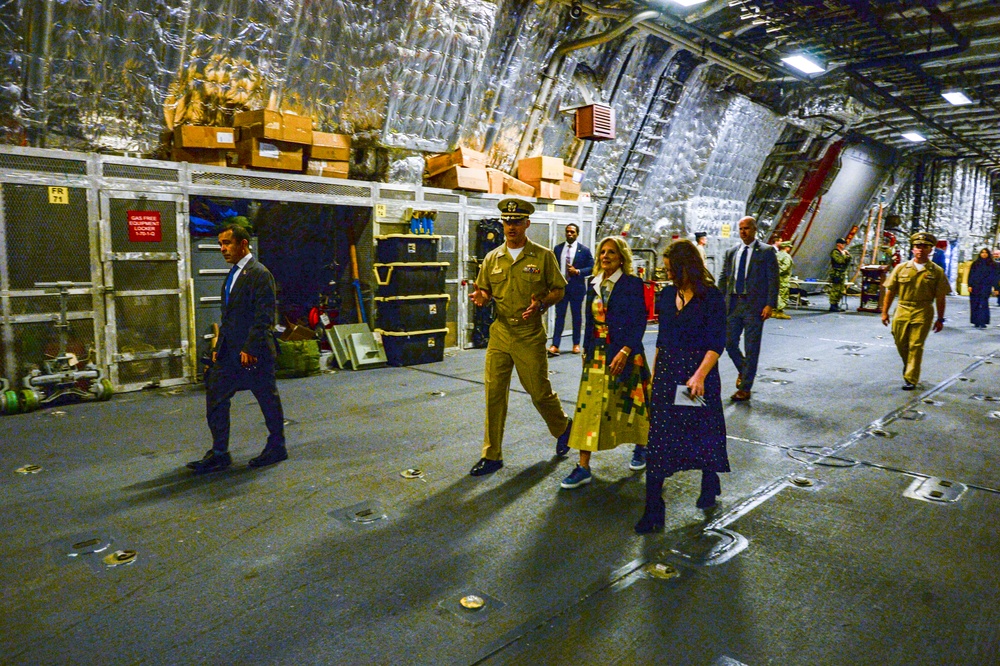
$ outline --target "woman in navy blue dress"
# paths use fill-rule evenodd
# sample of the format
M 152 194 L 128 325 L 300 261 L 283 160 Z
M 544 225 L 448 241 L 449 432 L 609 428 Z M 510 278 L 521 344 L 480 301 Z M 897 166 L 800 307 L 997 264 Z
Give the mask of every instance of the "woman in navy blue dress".
M 971 264 L 967 280 L 970 299 L 970 313 L 971 323 L 977 328 L 987 328 L 990 322 L 989 299 L 997 283 L 997 268 L 988 249 L 984 248 L 980 250 L 978 258 Z
M 724 297 L 716 287 L 696 247 L 690 241 L 680 240 L 670 245 L 664 254 L 664 265 L 672 286 L 665 287 L 658 296 L 659 330 L 656 345 L 650 409 L 650 429 L 647 448 L 646 501 L 644 514 L 635 527 L 637 533 L 646 533 L 662 529 L 665 521 L 665 504 L 662 497 L 664 480 L 675 472 L 689 470 L 702 470 L 701 493 L 695 505 L 704 509 L 714 506 L 721 489 L 718 473 L 729 472 L 725 423 L 721 398 L 721 384 L 717 362 L 724 348 L 726 319 Z

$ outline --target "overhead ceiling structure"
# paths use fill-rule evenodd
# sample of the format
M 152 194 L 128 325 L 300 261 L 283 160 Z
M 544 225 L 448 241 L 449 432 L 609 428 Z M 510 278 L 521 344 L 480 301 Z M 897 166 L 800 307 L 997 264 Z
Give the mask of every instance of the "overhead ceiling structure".
M 807 107 L 825 116 L 817 99 L 849 99 L 854 106 L 847 127 L 907 153 L 920 153 L 939 158 L 968 158 L 995 175 L 1000 175 L 1000 2 L 994 0 L 710 0 L 692 4 L 692 0 L 651 0 L 633 5 L 661 10 L 661 16 L 654 21 L 702 46 L 703 53 L 722 56 L 768 76 L 766 82 L 744 82 L 751 94 L 789 114 Z M 784 59 L 805 57 L 821 70 L 806 74 Z M 582 3 L 586 9 L 600 9 L 599 5 Z

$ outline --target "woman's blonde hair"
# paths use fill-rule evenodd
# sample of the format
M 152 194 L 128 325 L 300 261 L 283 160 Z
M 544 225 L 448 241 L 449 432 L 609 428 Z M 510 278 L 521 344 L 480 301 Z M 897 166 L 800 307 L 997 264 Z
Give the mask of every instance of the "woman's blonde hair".
M 600 240 L 596 247 L 595 254 L 595 261 L 592 275 L 596 275 L 601 272 L 600 262 L 599 258 L 601 249 L 606 242 L 613 242 L 616 246 L 618 252 L 622 259 L 621 269 L 624 274 L 631 275 L 635 275 L 633 267 L 633 258 L 630 248 L 621 236 L 606 236 Z

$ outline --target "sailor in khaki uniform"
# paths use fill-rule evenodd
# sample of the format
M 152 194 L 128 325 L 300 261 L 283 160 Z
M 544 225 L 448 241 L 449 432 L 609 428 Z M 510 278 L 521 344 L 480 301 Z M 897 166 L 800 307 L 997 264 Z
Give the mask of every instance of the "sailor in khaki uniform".
M 567 455 L 571 423 L 548 379 L 548 362 L 545 345 L 547 337 L 541 320 L 544 309 L 562 300 L 566 283 L 553 252 L 528 240 L 526 234 L 534 208 L 530 203 L 509 197 L 499 202 L 506 243 L 488 253 L 482 263 L 471 298 L 477 306 L 485 306 L 491 299 L 495 302 L 496 318 L 491 327 L 485 362 L 486 414 L 485 433 L 482 457 L 469 473 L 475 477 L 495 472 L 503 466 L 501 448 L 508 403 L 509 387 L 512 369 L 516 368 L 520 381 L 557 441 L 557 455 Z
M 943 328 L 946 296 L 949 292 L 949 284 L 943 269 L 929 260 L 937 241 L 929 232 L 917 232 L 910 237 L 914 258 L 897 266 L 883 284 L 886 290 L 881 312 L 881 319 L 884 326 L 889 324 L 889 307 L 898 294 L 899 299 L 892 322 L 892 333 L 899 353 L 904 363 L 904 381 L 903 390 L 914 390 L 919 381 L 924 343 L 930 331 L 939 332 Z M 936 304 L 937 320 L 932 319 Z

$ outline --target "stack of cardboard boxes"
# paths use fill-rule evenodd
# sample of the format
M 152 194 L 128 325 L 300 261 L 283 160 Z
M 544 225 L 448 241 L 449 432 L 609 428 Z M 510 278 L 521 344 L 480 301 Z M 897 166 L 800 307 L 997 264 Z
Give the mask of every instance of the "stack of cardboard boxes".
M 313 131 L 311 118 L 286 111 L 263 109 L 238 113 L 234 117 L 234 127 L 179 126 L 163 138 L 170 144 L 172 160 L 217 166 L 240 166 L 250 168 L 305 173 L 311 175 L 347 179 L 351 148 L 351 136 Z
M 487 170 L 487 157 L 484 153 L 465 148 L 460 148 L 450 153 L 426 156 L 426 172 L 429 184 L 433 186 L 448 189 L 461 189 L 486 192 L 490 191 L 489 177 Z
M 518 164 L 518 178 L 533 187 L 537 198 L 554 199 L 561 199 L 561 187 L 564 177 L 564 164 L 561 158 L 546 156 L 539 156 L 520 160 Z

